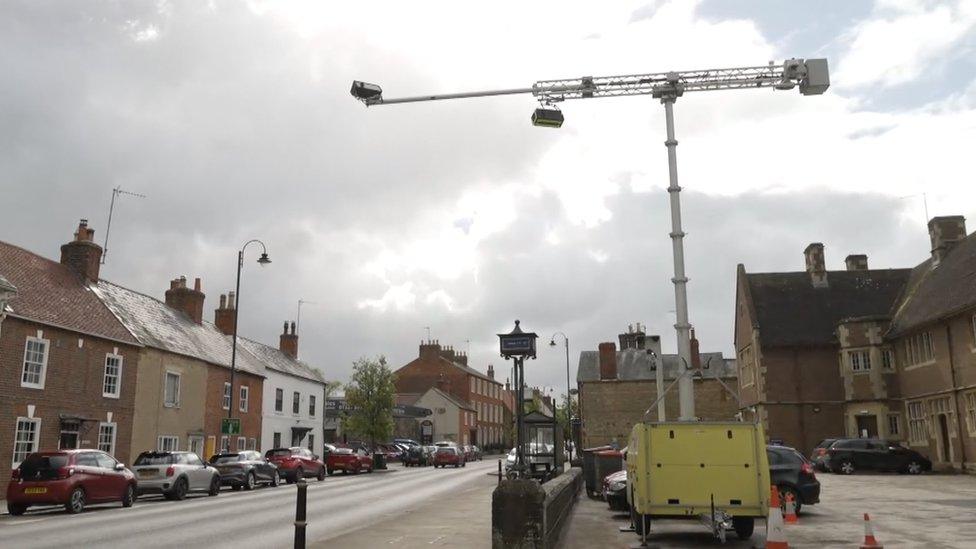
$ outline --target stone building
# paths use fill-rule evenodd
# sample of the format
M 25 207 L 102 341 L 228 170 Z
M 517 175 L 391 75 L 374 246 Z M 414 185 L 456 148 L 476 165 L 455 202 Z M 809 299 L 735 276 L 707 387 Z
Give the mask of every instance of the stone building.
M 656 362 L 651 351 L 660 356 L 664 371 L 665 387 L 677 377 L 679 370 L 678 355 L 660 354 L 660 336 L 647 336 L 641 327 L 619 335 L 620 352 L 613 342 L 601 343 L 598 351 L 584 351 L 580 354 L 577 382 L 580 415 L 582 419 L 581 436 L 583 448 L 609 444 L 615 439 L 621 446 L 625 445 L 633 426 L 644 419 L 657 420 L 657 409 L 651 405 L 657 400 L 656 375 Z M 738 398 L 722 385 L 734 390 L 736 373 L 735 360 L 723 358 L 722 353 L 701 353 L 700 358 L 702 375 L 694 377 L 694 386 L 697 416 L 705 420 L 732 420 L 739 409 Z M 665 397 L 667 419 L 677 418 L 679 409 L 677 390 L 673 389 Z
M 811 244 L 806 251 L 806 272 L 751 274 L 739 265 L 736 306 L 736 344 L 745 413 L 755 412 L 764 420 L 769 437 L 778 438 L 806 452 L 825 437 L 866 436 L 902 441 L 930 457 L 937 467 L 976 470 L 976 236 L 967 234 L 962 216 L 934 217 L 929 223 L 931 256 L 912 269 L 870 270 L 865 255 L 847 256 L 845 271 L 826 271 L 822 244 Z

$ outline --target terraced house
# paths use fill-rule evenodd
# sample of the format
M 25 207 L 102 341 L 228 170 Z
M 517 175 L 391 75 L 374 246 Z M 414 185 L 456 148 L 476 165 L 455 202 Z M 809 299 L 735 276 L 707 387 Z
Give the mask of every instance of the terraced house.
M 768 435 L 808 452 L 821 438 L 844 436 L 879 437 L 900 440 L 930 457 L 937 468 L 976 470 L 976 235 L 967 235 L 962 216 L 934 217 L 928 224 L 931 255 L 912 269 L 869 270 L 866 255 L 848 255 L 845 271 L 826 271 L 822 243 L 811 244 L 805 252 L 807 271 L 786 273 L 747 273 L 741 264 L 738 269 L 735 340 L 744 413 L 755 413 L 765 422 Z
M 4 491 L 11 472 L 29 453 L 42 449 L 93 447 L 112 453 L 124 462 L 129 462 L 137 379 L 137 365 L 141 344 L 104 305 L 92 290 L 99 284 L 99 271 L 102 248 L 93 242 L 93 232 L 82 219 L 73 240 L 61 247 L 60 263 L 10 244 L 0 242 L 0 406 L 0 477 Z

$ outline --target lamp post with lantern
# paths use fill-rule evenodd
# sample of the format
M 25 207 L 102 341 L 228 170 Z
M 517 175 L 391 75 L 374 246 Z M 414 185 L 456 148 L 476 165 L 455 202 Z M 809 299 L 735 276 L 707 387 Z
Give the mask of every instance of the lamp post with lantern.
M 500 354 L 506 360 L 512 359 L 514 364 L 514 383 L 517 396 L 516 403 L 516 462 L 515 469 L 517 476 L 521 477 L 525 474 L 524 453 L 524 361 L 526 357 L 536 359 L 536 344 L 537 334 L 522 331 L 519 320 L 515 320 L 515 328 L 507 334 L 497 334 L 500 341 Z

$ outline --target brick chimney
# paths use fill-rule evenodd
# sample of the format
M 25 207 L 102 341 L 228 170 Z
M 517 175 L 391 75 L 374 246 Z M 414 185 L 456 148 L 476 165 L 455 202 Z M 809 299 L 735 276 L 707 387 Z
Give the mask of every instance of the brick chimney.
M 600 380 L 617 379 L 617 367 L 616 344 L 612 342 L 599 343 L 599 358 Z
M 691 367 L 696 370 L 701 369 L 701 361 L 699 340 L 697 338 L 695 334 L 695 330 L 691 328 L 690 335 Z
M 439 352 L 440 356 L 452 362 L 456 362 L 456 354 L 452 346 L 443 346 Z
M 426 342 L 422 341 L 419 348 L 419 357 L 422 358 L 432 359 L 437 358 L 440 354 L 441 348 L 438 340 L 427 340 Z
M 457 362 L 463 365 L 467 366 L 468 364 L 468 357 L 465 352 L 458 351 L 455 356 L 455 362 Z
M 847 271 L 865 271 L 869 270 L 868 263 L 868 256 L 864 254 L 853 254 L 846 257 L 845 262 Z
M 232 335 L 236 324 L 236 310 L 235 293 L 231 290 L 228 294 L 221 294 L 218 308 L 214 312 L 214 323 L 219 330 L 226 335 Z
M 493 365 L 489 364 L 487 370 L 487 375 L 490 379 L 494 380 L 494 370 Z
M 194 322 L 198 324 L 202 324 L 203 318 L 203 309 L 205 296 L 201 290 L 201 279 L 196 277 L 193 289 L 188 288 L 186 284 L 187 281 L 185 276 L 181 276 L 180 278 L 172 280 L 170 289 L 165 292 L 165 301 L 167 305 L 184 313 Z
M 286 322 L 284 324 L 283 332 L 280 336 L 279 347 L 280 350 L 291 358 L 297 360 L 298 354 L 298 336 L 296 333 L 296 326 L 295 322 Z
M 806 267 L 806 271 L 810 274 L 812 283 L 815 288 L 823 288 L 828 287 L 827 272 L 825 266 L 824 245 L 821 243 L 811 243 L 804 251 Z
M 640 322 L 629 325 L 626 333 L 619 334 L 618 338 L 621 351 L 628 349 L 636 349 L 641 350 L 646 349 L 646 335 L 645 328 Z
M 966 237 L 966 232 L 965 217 L 958 215 L 954 216 L 948 216 L 934 217 L 929 221 L 928 226 L 931 244 L 932 248 L 931 252 L 934 264 L 938 265 L 955 245 Z
M 94 230 L 89 228 L 86 219 L 81 219 L 77 230 L 74 234 L 74 240 L 61 246 L 61 256 L 60 263 L 68 267 L 86 280 L 92 282 L 98 281 L 101 260 L 103 249 L 93 241 Z

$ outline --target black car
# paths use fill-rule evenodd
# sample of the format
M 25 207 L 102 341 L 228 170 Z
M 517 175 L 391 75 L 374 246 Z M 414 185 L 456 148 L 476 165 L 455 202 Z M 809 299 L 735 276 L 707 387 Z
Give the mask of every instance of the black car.
M 252 490 L 258 483 L 264 483 L 271 486 L 278 486 L 280 482 L 280 476 L 277 466 L 269 461 L 257 451 L 243 451 L 236 453 L 226 453 L 213 456 L 210 461 L 211 465 L 217 469 L 220 475 L 221 485 L 230 485 L 234 491 L 241 489 Z
M 864 439 L 842 439 L 837 441 L 827 450 L 824 462 L 825 466 L 833 472 L 843 474 L 852 474 L 860 470 L 865 470 L 919 474 L 925 471 L 930 471 L 932 467 L 931 461 L 919 453 L 903 446 L 897 442 L 866 438 Z
M 785 508 L 785 499 L 788 494 L 792 494 L 795 504 L 794 510 L 798 515 L 802 506 L 815 504 L 819 502 L 821 486 L 815 475 L 813 464 L 792 447 L 771 445 L 766 447 L 770 470 L 770 482 L 777 487 L 780 494 L 781 506 Z
M 411 446 L 403 455 L 402 460 L 403 466 L 426 466 L 431 464 L 430 456 L 423 446 Z
M 816 469 L 822 471 L 827 471 L 824 461 L 828 450 L 839 438 L 826 438 L 821 441 L 813 450 L 811 454 L 810 459 Z

